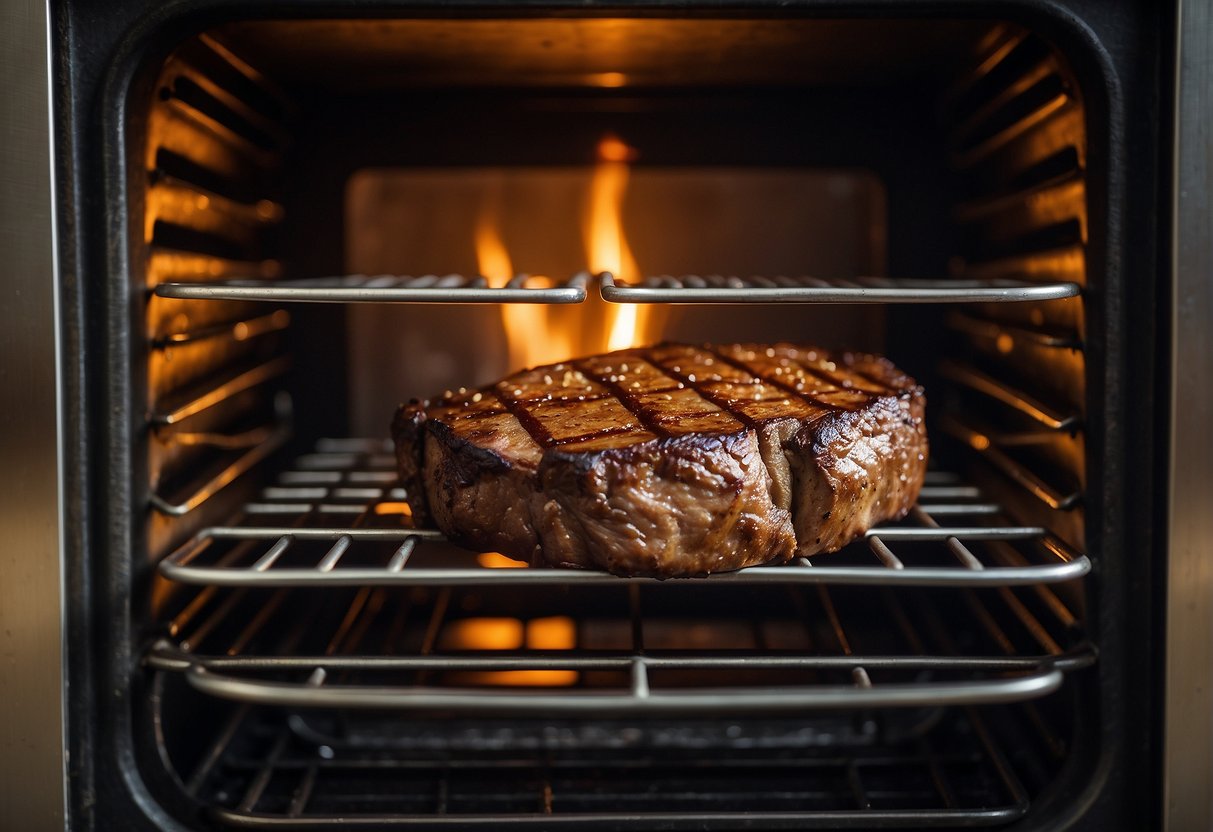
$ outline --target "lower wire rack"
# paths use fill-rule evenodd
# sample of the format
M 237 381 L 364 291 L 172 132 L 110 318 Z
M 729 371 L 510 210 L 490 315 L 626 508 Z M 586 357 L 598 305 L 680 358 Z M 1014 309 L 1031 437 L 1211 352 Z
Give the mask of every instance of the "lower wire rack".
M 1044 587 L 973 590 L 759 585 L 747 586 L 670 583 L 570 586 L 555 592 L 544 586 L 384 587 L 267 590 L 211 588 L 178 599 L 165 634 L 153 644 L 145 660 L 151 668 L 182 674 L 192 688 L 218 699 L 301 708 L 320 707 L 520 716 L 653 716 L 801 712 L 805 710 L 985 704 L 1035 700 L 1060 688 L 1063 672 L 1092 664 L 1095 655 L 1063 598 Z
M 647 741 L 660 734 L 708 736 L 705 725 L 617 726 L 612 743 L 564 742 L 570 728 L 549 722 L 539 727 L 516 722 L 478 731 L 479 742 L 443 742 L 427 748 L 388 748 L 316 739 L 312 725 L 268 709 L 242 708 L 235 711 L 183 783 L 217 823 L 242 828 L 540 827 L 585 829 L 868 828 L 987 826 L 1011 822 L 1026 814 L 1031 800 L 992 725 L 975 709 L 924 714 L 915 729 L 899 736 L 873 729 L 866 741 L 840 746 L 830 733 L 790 732 L 770 723 L 731 723 L 725 730 L 731 739 L 709 748 L 676 743 L 656 747 Z M 335 714 L 315 721 L 324 729 L 341 736 L 343 718 Z M 524 742 L 530 735 L 544 738 L 536 746 Z M 871 727 L 872 721 L 858 718 L 851 723 Z
M 979 490 L 948 474 L 933 474 L 916 511 L 904 525 L 884 527 L 844 552 L 808 563 L 752 569 L 699 580 L 627 580 L 596 573 L 504 567 L 503 558 L 458 551 L 432 532 L 412 529 L 387 444 L 331 439 L 287 469 L 231 525 L 204 530 L 164 562 L 152 602 L 164 628 L 145 654 L 156 709 L 176 710 L 175 721 L 157 716 L 156 742 L 170 744 L 204 713 L 217 715 L 213 745 L 187 754 L 161 747 L 161 760 L 183 760 L 180 784 L 217 824 L 247 828 L 542 826 L 546 828 L 876 828 L 998 825 L 1025 816 L 1031 798 L 1016 773 L 1043 771 L 1003 751 L 1008 733 L 987 723 L 1022 712 L 1027 731 L 1043 730 L 1065 673 L 1091 665 L 1097 656 L 1081 627 L 1083 595 L 1077 581 L 1090 563 L 1038 528 L 1011 526 Z M 1065 748 L 1056 737 L 1036 744 Z
M 315 453 L 301 455 L 257 500 L 246 505 L 237 524 L 205 528 L 158 564 L 160 573 L 171 581 L 209 586 L 319 586 L 506 584 L 516 585 L 617 584 L 624 581 L 653 583 L 655 579 L 619 577 L 596 571 L 543 568 L 502 568 L 522 565 L 496 554 L 475 554 L 448 544 L 438 531 L 413 528 L 404 492 L 398 486 L 391 444 L 382 440 L 322 439 Z M 904 522 L 882 525 L 840 552 L 777 566 L 761 566 L 689 580 L 698 583 L 777 583 L 972 586 L 1040 585 L 1069 581 L 1089 573 L 1091 560 L 1043 528 L 1008 522 L 1000 505 L 985 498 L 979 489 L 946 472 L 931 472 L 917 504 Z

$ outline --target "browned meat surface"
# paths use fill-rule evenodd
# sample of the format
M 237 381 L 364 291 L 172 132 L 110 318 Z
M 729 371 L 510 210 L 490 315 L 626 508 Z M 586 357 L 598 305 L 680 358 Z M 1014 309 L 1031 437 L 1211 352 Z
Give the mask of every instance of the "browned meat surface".
M 414 401 L 401 407 L 393 424 L 400 473 L 416 521 L 435 525 L 454 541 L 477 550 L 497 551 L 537 565 L 601 568 L 620 575 L 693 576 L 838 550 L 880 521 L 904 516 L 917 498 L 925 473 L 927 453 L 923 390 L 885 358 L 784 344 L 703 346 L 667 344 L 631 349 L 523 371 L 484 388 L 450 393 L 431 403 Z

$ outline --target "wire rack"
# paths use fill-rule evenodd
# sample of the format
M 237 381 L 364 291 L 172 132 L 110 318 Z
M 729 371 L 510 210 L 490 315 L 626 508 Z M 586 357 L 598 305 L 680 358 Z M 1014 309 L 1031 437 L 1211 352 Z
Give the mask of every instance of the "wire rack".
M 255 587 L 405 585 L 581 585 L 655 581 L 648 578 L 621 578 L 597 571 L 542 568 L 502 568 L 521 565 L 497 555 L 477 555 L 447 544 L 438 531 L 412 528 L 404 492 L 398 486 L 391 444 L 378 440 L 338 439 L 321 441 L 315 453 L 303 455 L 244 510 L 237 524 L 204 528 L 160 563 L 159 572 L 172 581 L 201 585 Z M 930 473 L 918 504 L 904 522 L 882 526 L 840 552 L 777 566 L 755 567 L 688 581 L 739 584 L 775 583 L 982 586 L 1002 586 L 1057 583 L 1081 577 L 1091 570 L 1090 560 L 1042 528 L 1008 523 L 998 504 L 984 500 L 981 491 L 948 473 Z
M 243 702 L 295 707 L 371 708 L 470 714 L 636 716 L 802 711 L 807 708 L 908 707 L 1025 701 L 1056 691 L 1064 671 L 1089 665 L 1095 657 L 1068 604 L 1046 587 L 965 590 L 806 586 L 797 584 L 717 585 L 709 581 L 572 586 L 554 593 L 548 586 L 384 587 L 261 590 L 208 587 L 185 602 L 147 656 L 151 667 L 184 674 L 189 684 L 207 695 Z
M 972 280 L 930 280 L 857 277 L 853 279 L 825 278 L 808 276 L 788 277 L 698 275 L 648 277 L 639 283 L 619 283 L 611 274 L 603 274 L 600 281 L 601 295 L 607 301 L 618 303 L 869 303 L 944 303 L 1044 301 L 1076 296 L 1081 292 L 1077 284 L 1065 282 L 1028 282 L 1010 279 Z
M 561 283 L 554 284 L 545 278 L 518 275 L 502 287 L 491 287 L 485 277 L 452 274 L 443 276 L 354 275 L 288 280 L 226 280 L 201 283 L 162 283 L 154 289 L 160 297 L 197 300 L 244 300 L 288 302 L 371 303 L 527 303 L 559 304 L 582 303 L 587 297 L 586 285 L 590 278 L 589 273 L 581 273 Z
M 1054 300 L 1079 295 L 1080 287 L 1072 282 L 1030 282 L 1006 278 L 929 280 L 874 277 L 839 278 L 696 275 L 647 277 L 638 283 L 624 283 L 607 272 L 595 276 L 581 272 L 563 283 L 521 274 L 502 287 L 491 287 L 484 277 L 452 274 L 443 276 L 354 275 L 272 281 L 231 279 L 193 283 L 167 282 L 154 287 L 159 297 L 196 300 L 246 300 L 284 302 L 373 303 L 581 303 L 587 298 L 587 284 L 595 281 L 604 300 L 617 303 L 986 303 Z
M 184 783 L 217 822 L 237 827 L 346 828 L 353 826 L 432 828 L 440 826 L 647 829 L 753 828 L 757 816 L 765 829 L 786 828 L 986 826 L 1011 822 L 1027 813 L 1029 797 L 1002 748 L 999 735 L 976 711 L 964 709 L 955 720 L 938 721 L 920 735 L 851 747 L 754 748 L 743 724 L 731 726 L 738 741 L 724 754 L 704 754 L 703 749 L 563 748 L 549 741 L 540 753 L 523 751 L 516 741 L 507 752 L 496 746 L 468 751 L 439 750 L 408 754 L 317 743 L 298 731 L 296 719 L 248 708 L 236 711 Z M 518 725 L 497 731 L 518 734 Z

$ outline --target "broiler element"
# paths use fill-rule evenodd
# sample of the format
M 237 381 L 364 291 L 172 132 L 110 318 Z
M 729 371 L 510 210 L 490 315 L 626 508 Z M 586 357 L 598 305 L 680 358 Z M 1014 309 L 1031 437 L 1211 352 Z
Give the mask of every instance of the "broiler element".
M 927 450 L 922 389 L 884 358 L 788 345 L 664 346 L 625 350 L 520 372 L 486 388 L 449 393 L 432 404 L 415 401 L 401 407 L 393 425 L 399 468 L 415 519 L 436 524 L 450 539 L 474 549 L 500 552 L 539 565 L 605 569 L 615 574 L 666 577 L 701 575 L 838 550 L 880 521 L 904 516 L 916 500 L 925 476 Z

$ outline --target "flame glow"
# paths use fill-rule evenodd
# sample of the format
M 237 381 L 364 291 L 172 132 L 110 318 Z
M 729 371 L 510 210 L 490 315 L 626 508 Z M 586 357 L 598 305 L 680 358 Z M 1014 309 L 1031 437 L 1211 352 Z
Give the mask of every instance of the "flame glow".
M 525 562 L 512 559 L 500 553 L 494 552 L 488 552 L 477 555 L 477 561 L 480 566 L 488 568 L 523 568 L 527 566 Z
M 514 369 L 556 362 L 569 358 L 573 350 L 571 340 L 565 328 L 553 325 L 546 307 L 536 304 L 503 304 L 501 308 L 503 324 L 507 339 L 510 369 Z M 482 211 L 475 232 L 475 247 L 479 273 L 486 278 L 492 287 L 504 287 L 515 275 L 508 251 L 501 237 L 497 211 L 493 208 Z
M 586 243 L 589 266 L 592 272 L 610 272 L 618 279 L 629 282 L 639 280 L 640 271 L 626 238 L 623 227 L 623 205 L 629 178 L 629 163 L 635 152 L 617 138 L 608 135 L 601 140 L 597 150 L 598 160 L 590 185 L 589 209 L 585 227 Z M 637 345 L 645 329 L 647 309 L 635 304 L 619 304 L 611 306 L 606 349 L 615 350 Z
M 538 304 L 502 304 L 501 315 L 507 341 L 509 369 L 514 370 L 564 361 L 578 356 L 630 347 L 656 340 L 665 312 L 663 307 L 644 304 L 606 304 L 592 291 L 587 301 L 576 306 L 561 307 Z M 597 160 L 590 176 L 582 230 L 587 264 L 591 272 L 609 272 L 622 282 L 639 282 L 642 274 L 625 235 L 623 220 L 623 207 L 629 180 L 629 163 L 635 158 L 635 151 L 619 139 L 608 135 L 601 140 L 596 149 Z M 480 212 L 473 232 L 478 271 L 494 287 L 503 287 L 516 276 L 515 267 L 502 233 L 500 201 L 491 193 Z M 529 277 L 528 286 L 542 285 L 546 278 Z
M 576 647 L 576 631 L 574 622 L 568 617 L 554 616 L 523 621 L 515 618 L 495 617 L 480 617 L 455 620 L 445 626 L 438 645 L 441 649 L 455 651 L 495 651 L 536 650 L 569 651 Z M 536 670 L 462 671 L 449 674 L 449 681 L 453 684 L 505 686 L 534 686 L 553 687 L 574 685 L 578 680 L 578 671 L 563 669 Z

